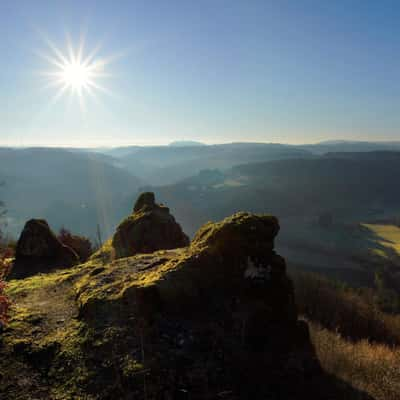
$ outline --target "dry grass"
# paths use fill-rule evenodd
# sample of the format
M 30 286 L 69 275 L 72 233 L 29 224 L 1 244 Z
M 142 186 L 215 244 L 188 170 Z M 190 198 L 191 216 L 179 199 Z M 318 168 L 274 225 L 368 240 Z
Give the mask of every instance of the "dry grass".
M 291 273 L 294 280 L 296 291 L 296 302 L 300 313 L 307 318 L 320 324 L 324 327 L 337 332 L 347 339 L 358 340 L 367 339 L 371 341 L 390 345 L 395 344 L 400 345 L 400 315 L 390 315 L 379 310 L 373 300 L 374 293 L 367 290 L 361 295 L 354 290 L 337 286 L 331 281 L 317 274 L 297 271 Z
M 377 400 L 398 400 L 400 397 L 400 347 L 395 347 L 391 348 L 387 346 L 378 344 L 372 344 L 366 340 L 364 340 L 354 343 L 345 340 L 337 333 L 328 330 L 315 323 L 310 323 L 311 336 L 319 359 L 323 368 L 328 372 L 348 383 L 352 386 L 369 394 Z

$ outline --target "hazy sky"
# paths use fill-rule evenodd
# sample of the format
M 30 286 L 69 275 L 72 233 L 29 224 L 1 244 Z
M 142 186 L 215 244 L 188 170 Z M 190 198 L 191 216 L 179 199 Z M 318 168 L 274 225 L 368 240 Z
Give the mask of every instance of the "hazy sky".
M 0 143 L 14 145 L 104 145 L 168 143 L 173 140 L 198 140 L 210 143 L 236 141 L 254 141 L 295 143 L 334 139 L 391 140 L 400 138 L 400 1 L 299 1 L 236 0 L 166 1 L 115 1 L 0 0 Z M 44 37 L 51 40 L 63 53 L 67 55 L 66 33 L 70 34 L 74 48 L 78 45 L 81 32 L 87 30 L 85 55 L 102 43 L 95 60 L 116 56 L 110 64 L 104 66 L 104 72 L 111 75 L 94 81 L 108 89 L 109 93 L 96 90 L 93 96 L 84 93 L 85 109 L 81 111 L 78 96 L 66 94 L 54 102 L 58 87 L 46 87 L 47 79 L 41 73 L 55 68 L 37 53 L 52 54 Z

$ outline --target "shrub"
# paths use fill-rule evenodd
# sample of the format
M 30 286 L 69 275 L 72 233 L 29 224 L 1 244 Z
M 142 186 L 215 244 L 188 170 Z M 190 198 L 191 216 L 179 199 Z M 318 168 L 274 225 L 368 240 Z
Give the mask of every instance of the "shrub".
M 62 227 L 58 235 L 58 239 L 65 245 L 71 248 L 76 252 L 79 257 L 81 262 L 85 262 L 91 256 L 93 252 L 92 245 L 89 239 L 85 237 L 71 234 L 71 232 Z
M 0 281 L 0 332 L 2 328 L 7 322 L 8 312 L 8 311 L 10 304 L 9 298 L 5 295 L 4 291 L 5 287 L 5 283 L 1 280 Z
M 296 294 L 296 301 L 299 313 L 329 329 L 336 331 L 347 339 L 356 340 L 367 339 L 374 342 L 389 344 L 400 344 L 400 316 L 387 314 L 379 310 L 374 301 L 374 292 L 366 288 L 363 293 L 352 289 L 341 286 L 317 274 L 296 271 L 291 274 L 295 282 Z
M 14 252 L 12 248 L 6 247 L 2 247 L 4 248 L 0 248 L 0 333 L 3 326 L 7 323 L 8 311 L 10 304 L 10 302 L 4 291 L 5 289 L 5 283 L 3 279 L 10 271 L 11 266 L 11 262 Z
M 11 270 L 13 258 L 15 253 L 15 249 L 12 247 L 1 247 L 0 245 L 0 279 L 1 279 L 7 276 Z

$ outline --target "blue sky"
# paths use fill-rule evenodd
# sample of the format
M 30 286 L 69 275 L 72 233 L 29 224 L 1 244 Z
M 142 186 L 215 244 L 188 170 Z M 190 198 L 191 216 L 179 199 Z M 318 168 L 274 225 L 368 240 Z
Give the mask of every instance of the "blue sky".
M 35 1 L 1 0 L 0 8 L 0 145 L 53 145 L 92 146 L 134 144 L 163 144 L 175 140 L 198 140 L 210 143 L 246 141 L 305 143 L 331 139 L 368 140 L 395 140 L 399 138 L 400 118 L 400 24 L 400 1 L 233 1 L 133 1 Z M 58 88 L 45 88 L 46 80 L 39 72 L 52 69 L 50 63 L 39 56 L 38 52 L 51 53 L 43 37 L 48 37 L 62 52 L 66 53 L 66 33 L 76 47 L 81 31 L 86 31 L 86 51 L 101 43 L 97 58 L 102 59 L 117 55 L 104 69 L 110 76 L 99 81 L 110 93 L 96 92 L 95 99 L 84 94 L 85 110 L 81 111 L 77 96 L 63 96 L 53 103 Z

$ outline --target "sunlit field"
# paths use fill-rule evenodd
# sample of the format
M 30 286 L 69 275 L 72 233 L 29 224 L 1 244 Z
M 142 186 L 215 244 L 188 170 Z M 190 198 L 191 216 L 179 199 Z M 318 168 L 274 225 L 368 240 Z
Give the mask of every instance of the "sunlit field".
M 400 227 L 394 225 L 372 224 L 362 224 L 367 228 L 374 233 L 377 237 L 377 242 L 382 246 L 392 249 L 396 251 L 399 256 L 400 254 Z

